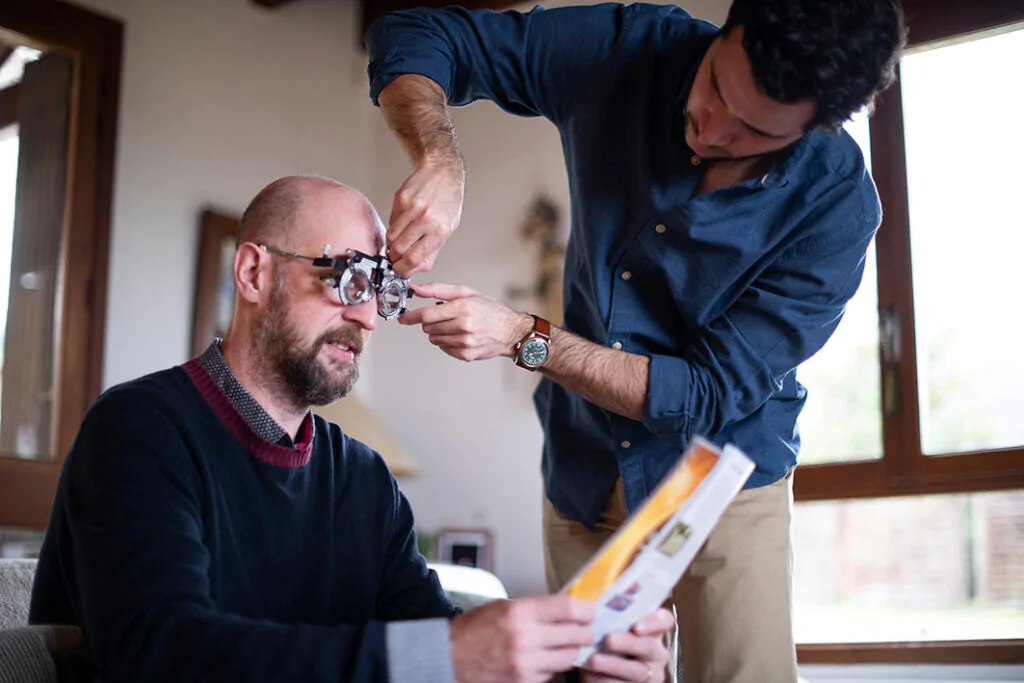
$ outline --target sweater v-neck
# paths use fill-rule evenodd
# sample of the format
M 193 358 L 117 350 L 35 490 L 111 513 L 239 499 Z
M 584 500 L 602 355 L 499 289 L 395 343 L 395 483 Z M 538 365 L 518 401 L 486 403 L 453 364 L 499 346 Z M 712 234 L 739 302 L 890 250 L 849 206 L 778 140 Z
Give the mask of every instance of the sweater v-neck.
M 247 450 L 254 458 L 269 465 L 290 469 L 297 469 L 305 466 L 310 461 L 313 445 L 313 419 L 311 413 L 307 413 L 299 430 L 294 447 L 285 447 L 269 441 L 259 435 L 238 411 L 224 392 L 198 360 L 194 358 L 181 366 L 216 415 L 229 431 Z

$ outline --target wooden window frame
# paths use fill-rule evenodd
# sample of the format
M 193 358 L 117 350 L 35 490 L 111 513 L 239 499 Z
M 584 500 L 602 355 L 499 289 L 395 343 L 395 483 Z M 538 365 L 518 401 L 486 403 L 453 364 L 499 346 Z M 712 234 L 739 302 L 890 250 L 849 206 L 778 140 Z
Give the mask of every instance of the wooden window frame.
M 909 214 L 902 100 L 898 82 L 879 98 L 870 123 L 872 169 L 885 215 L 876 240 L 879 315 L 895 310 L 901 339 L 901 358 L 887 366 L 880 351 L 880 373 L 894 372 L 901 398 L 897 411 L 883 415 L 883 458 L 873 461 L 801 466 L 794 478 L 794 495 L 797 502 L 950 493 L 970 493 L 1024 488 L 1024 447 L 939 455 L 923 455 L 921 444 Z M 1024 664 L 1024 639 L 983 641 L 821 644 L 798 644 L 798 659 L 802 664 L 897 663 L 962 663 Z M 904 0 L 910 47 L 961 38 L 970 34 L 1024 22 L 1024 4 L 989 0 Z
M 56 395 L 51 460 L 20 460 L 11 454 L 0 455 L 0 525 L 44 530 L 48 521 L 61 466 L 89 406 L 101 390 L 106 309 L 109 239 L 113 190 L 116 130 L 122 57 L 123 28 L 121 23 L 59 0 L 6 0 L 0 4 L 0 32 L 42 48 L 67 55 L 75 61 L 67 172 L 68 189 L 61 249 L 61 282 L 57 303 L 60 314 L 55 343 L 56 366 L 55 385 Z

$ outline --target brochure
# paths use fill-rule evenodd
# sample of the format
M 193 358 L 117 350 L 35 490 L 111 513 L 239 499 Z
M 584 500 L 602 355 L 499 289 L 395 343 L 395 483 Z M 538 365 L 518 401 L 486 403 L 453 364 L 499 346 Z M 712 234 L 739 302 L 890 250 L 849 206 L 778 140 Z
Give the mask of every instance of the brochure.
M 754 468 L 754 463 L 741 451 L 730 444 L 721 449 L 702 438 L 696 436 L 688 445 L 678 462 L 656 489 L 562 590 L 567 595 L 598 604 L 597 615 L 593 624 L 596 636 L 594 645 L 583 650 L 576 664 L 581 665 L 596 651 L 607 634 L 627 630 L 641 618 L 652 612 L 665 601 L 729 504 L 744 485 Z

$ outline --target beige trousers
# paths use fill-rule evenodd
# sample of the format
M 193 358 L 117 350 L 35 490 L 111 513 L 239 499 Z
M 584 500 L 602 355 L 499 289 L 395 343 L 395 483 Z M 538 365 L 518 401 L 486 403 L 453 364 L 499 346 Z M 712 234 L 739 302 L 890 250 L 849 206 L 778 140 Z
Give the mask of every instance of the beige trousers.
M 792 498 L 791 476 L 771 485 L 738 493 L 668 600 L 678 615 L 678 631 L 673 643 L 679 656 L 669 668 L 669 681 L 691 683 L 795 683 L 797 675 L 792 626 L 791 584 L 792 572 L 790 529 Z M 558 592 L 627 518 L 621 480 L 592 532 L 559 512 L 544 497 L 543 532 L 548 591 Z

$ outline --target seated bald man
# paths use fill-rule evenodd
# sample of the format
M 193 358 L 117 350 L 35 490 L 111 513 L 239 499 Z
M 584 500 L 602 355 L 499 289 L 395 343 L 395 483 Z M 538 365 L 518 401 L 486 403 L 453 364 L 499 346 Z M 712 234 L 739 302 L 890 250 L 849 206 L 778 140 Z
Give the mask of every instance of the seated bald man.
M 579 646 L 590 641 L 591 606 L 562 596 L 495 602 L 459 616 L 417 551 L 412 512 L 379 454 L 309 411 L 347 395 L 357 379 L 359 356 L 378 320 L 376 301 L 344 304 L 338 287 L 343 261 L 312 262 L 327 251 L 380 255 L 384 229 L 374 209 L 360 193 L 323 178 L 291 177 L 273 182 L 254 199 L 242 217 L 234 266 L 235 304 L 229 332 L 195 360 L 107 390 L 89 411 L 64 466 L 34 585 L 30 622 L 77 625 L 83 629 L 89 658 L 103 681 L 209 681 L 541 681 L 570 668 Z M 673 623 L 663 609 L 608 645 L 613 652 L 592 659 L 582 677 L 597 680 L 658 680 L 668 655 L 659 638 Z

